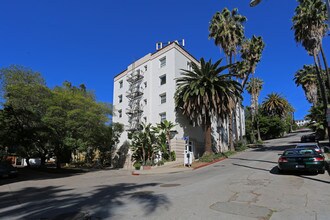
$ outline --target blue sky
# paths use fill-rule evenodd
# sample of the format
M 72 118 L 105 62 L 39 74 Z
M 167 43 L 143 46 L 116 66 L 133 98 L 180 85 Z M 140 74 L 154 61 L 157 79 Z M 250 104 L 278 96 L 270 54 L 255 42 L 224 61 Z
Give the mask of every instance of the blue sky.
M 183 39 L 187 42 L 185 48 L 198 59 L 202 57 L 214 60 L 225 57 L 209 38 L 208 40 L 208 25 L 214 13 L 226 7 L 230 9 L 238 8 L 240 14 L 245 15 L 248 20 L 245 25 L 246 37 L 254 35 L 262 36 L 266 44 L 262 59 L 256 70 L 256 76 L 264 80 L 264 87 L 261 93 L 260 103 L 268 93 L 277 92 L 286 97 L 296 110 L 295 119 L 302 119 L 310 107 L 301 88 L 297 88 L 292 79 L 295 72 L 305 64 L 311 64 L 313 61 L 301 46 L 296 44 L 291 27 L 291 21 L 297 2 L 293 0 L 264 0 L 255 8 L 249 8 L 249 0 L 206 0 L 202 1 L 192 0 L 143 0 L 139 1 L 131 0 L 93 0 L 0 0 L 0 68 L 15 64 L 26 66 L 42 73 L 49 87 L 60 85 L 66 80 L 76 85 L 83 83 L 90 89 L 94 91 L 99 101 L 112 103 L 113 85 L 113 77 L 123 70 L 131 63 L 148 53 L 155 51 L 155 45 L 159 40 L 164 42 Z M 329 37 L 323 41 L 326 53 L 330 59 Z M 250 97 L 245 94 L 244 105 L 250 105 Z

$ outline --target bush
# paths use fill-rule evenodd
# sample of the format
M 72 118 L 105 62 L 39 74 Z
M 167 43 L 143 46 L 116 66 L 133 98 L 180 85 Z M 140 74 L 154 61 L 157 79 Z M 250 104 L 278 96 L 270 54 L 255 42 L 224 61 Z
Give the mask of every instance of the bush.
M 160 166 L 164 165 L 164 160 L 161 160 L 157 162 L 157 165 Z
M 171 155 L 172 161 L 176 161 L 176 155 L 175 151 L 171 151 Z
M 243 151 L 247 149 L 248 147 L 246 146 L 246 142 L 243 138 L 243 140 L 238 141 L 234 143 L 235 149 L 237 151 Z
M 221 158 L 224 157 L 225 154 L 217 153 L 219 154 L 208 154 L 204 155 L 201 157 L 199 159 L 200 162 L 213 162 L 213 161 Z
M 141 167 L 141 163 L 139 162 L 135 162 L 133 166 L 134 166 L 136 170 L 140 170 Z

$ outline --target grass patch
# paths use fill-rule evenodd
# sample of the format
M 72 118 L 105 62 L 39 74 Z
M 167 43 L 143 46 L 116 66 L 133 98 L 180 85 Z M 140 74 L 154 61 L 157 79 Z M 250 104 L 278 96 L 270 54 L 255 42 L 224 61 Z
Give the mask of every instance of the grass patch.
M 227 158 L 232 155 L 236 153 L 237 152 L 230 151 L 228 151 L 224 153 L 211 154 L 209 155 L 204 155 L 201 157 L 200 157 L 198 161 L 194 161 L 197 163 L 209 163 L 225 158 Z

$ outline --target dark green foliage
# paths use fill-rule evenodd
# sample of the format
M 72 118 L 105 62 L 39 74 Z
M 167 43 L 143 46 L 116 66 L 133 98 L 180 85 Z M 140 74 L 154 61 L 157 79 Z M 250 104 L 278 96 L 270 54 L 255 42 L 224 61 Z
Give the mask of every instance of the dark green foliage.
M 234 143 L 235 149 L 237 151 L 243 151 L 249 148 L 246 146 L 246 140 L 244 139 L 239 141 L 238 141 Z
M 140 170 L 141 166 L 142 166 L 140 162 L 135 162 L 133 166 L 134 166 L 136 170 Z
M 172 161 L 175 161 L 176 159 L 176 155 L 175 151 L 171 151 L 171 155 Z
M 103 103 L 97 102 L 93 93 L 87 90 L 83 84 L 78 87 L 72 86 L 70 82 L 65 82 L 63 86 L 52 89 L 48 88 L 40 74 L 27 68 L 16 66 L 12 66 L 0 70 L 1 87 L 4 100 L 4 107 L 0 111 L 0 146 L 15 147 L 18 155 L 27 159 L 33 157 L 41 157 L 42 165 L 47 157 L 56 156 L 58 168 L 62 162 L 70 162 L 72 152 L 87 152 L 86 159 L 91 163 L 94 158 L 95 150 L 100 150 L 102 160 L 102 153 L 109 152 L 115 143 L 118 142 L 118 135 L 124 130 L 118 125 L 109 126 L 109 119 L 112 109 L 110 105 Z
M 260 132 L 263 139 L 268 139 L 277 138 L 283 136 L 283 135 L 285 131 L 285 123 L 280 117 L 276 116 L 261 116 L 259 120 Z

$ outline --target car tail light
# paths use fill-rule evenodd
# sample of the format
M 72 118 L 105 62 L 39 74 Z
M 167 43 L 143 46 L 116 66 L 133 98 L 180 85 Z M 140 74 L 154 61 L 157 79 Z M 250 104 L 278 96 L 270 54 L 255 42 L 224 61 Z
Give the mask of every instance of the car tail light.
M 315 156 L 314 161 L 324 161 L 324 158 L 322 157 L 316 157 Z
M 315 149 L 316 152 L 321 153 L 321 150 L 319 149 Z
M 288 162 L 287 158 L 283 157 L 280 157 L 278 160 L 278 162 Z

